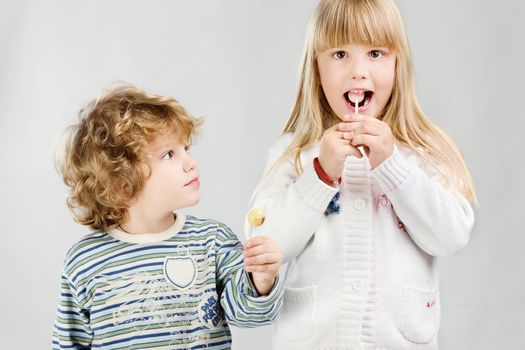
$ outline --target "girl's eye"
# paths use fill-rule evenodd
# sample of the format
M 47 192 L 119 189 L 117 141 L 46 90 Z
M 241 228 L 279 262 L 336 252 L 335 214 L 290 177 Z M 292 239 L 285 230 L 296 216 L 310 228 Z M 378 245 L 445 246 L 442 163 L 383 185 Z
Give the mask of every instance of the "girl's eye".
M 376 59 L 374 58 L 378 58 L 386 54 L 382 51 L 380 50 L 371 50 L 369 53 L 370 57 Z
M 344 51 L 336 51 L 332 56 L 336 59 L 340 60 L 345 58 L 347 57 L 347 53 Z
M 185 147 L 185 151 L 188 152 L 190 150 L 191 146 L 192 145 L 188 145 L 186 146 Z
M 174 152 L 171 150 L 167 152 L 162 155 L 161 159 L 164 160 L 169 160 L 173 158 L 174 156 Z

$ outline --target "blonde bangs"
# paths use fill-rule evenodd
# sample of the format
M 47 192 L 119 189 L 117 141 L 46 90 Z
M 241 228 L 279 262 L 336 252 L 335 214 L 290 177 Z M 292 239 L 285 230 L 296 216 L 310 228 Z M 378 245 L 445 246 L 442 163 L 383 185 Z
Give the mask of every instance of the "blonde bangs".
M 314 25 L 317 30 L 314 34 L 314 49 L 316 54 L 329 48 L 338 47 L 350 44 L 359 44 L 377 47 L 386 47 L 397 51 L 401 49 L 403 45 L 400 40 L 404 35 L 404 31 L 402 25 L 396 19 L 395 13 L 397 9 L 391 5 L 389 1 L 385 2 L 391 6 L 381 6 L 375 1 L 361 0 L 363 1 L 326 1 L 321 4 L 316 16 Z

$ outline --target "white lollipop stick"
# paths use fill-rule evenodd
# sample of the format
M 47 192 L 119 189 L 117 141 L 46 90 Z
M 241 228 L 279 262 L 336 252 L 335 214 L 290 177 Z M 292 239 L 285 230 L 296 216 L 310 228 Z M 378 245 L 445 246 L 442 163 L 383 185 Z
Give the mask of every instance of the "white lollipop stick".
M 354 103 L 355 107 L 355 114 L 358 115 L 359 96 L 357 95 L 351 95 L 350 98 L 350 100 Z

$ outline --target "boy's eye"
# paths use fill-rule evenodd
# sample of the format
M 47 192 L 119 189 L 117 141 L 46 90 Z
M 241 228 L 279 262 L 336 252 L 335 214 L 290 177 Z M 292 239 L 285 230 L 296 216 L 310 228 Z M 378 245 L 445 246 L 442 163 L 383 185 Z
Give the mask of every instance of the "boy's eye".
M 162 155 L 161 158 L 163 160 L 169 160 L 173 158 L 174 156 L 174 152 L 171 150 L 167 152 Z
M 378 58 L 384 55 L 385 53 L 383 51 L 379 50 L 371 50 L 369 53 L 370 57 L 373 58 Z
M 335 52 L 334 52 L 332 56 L 336 59 L 340 60 L 345 58 L 347 57 L 347 53 L 344 51 L 337 51 Z

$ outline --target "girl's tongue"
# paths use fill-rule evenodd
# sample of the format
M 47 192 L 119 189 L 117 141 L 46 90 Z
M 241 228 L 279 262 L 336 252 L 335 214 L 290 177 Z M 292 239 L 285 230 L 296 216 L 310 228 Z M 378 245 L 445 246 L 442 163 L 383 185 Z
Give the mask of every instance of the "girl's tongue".
M 356 103 L 359 107 L 364 107 L 369 102 L 371 97 L 373 93 L 372 91 L 367 90 L 365 91 L 350 91 L 345 94 L 345 97 L 352 107 L 356 107 Z

